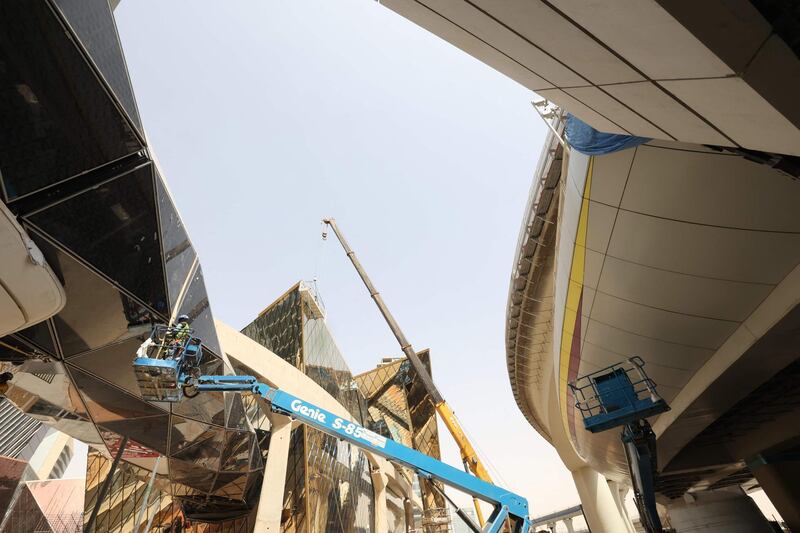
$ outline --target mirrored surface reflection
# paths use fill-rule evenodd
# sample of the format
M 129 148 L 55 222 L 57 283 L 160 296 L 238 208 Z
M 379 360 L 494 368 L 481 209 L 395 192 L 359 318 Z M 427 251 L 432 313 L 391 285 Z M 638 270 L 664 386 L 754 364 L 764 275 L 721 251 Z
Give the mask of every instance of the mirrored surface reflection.
M 215 354 L 220 354 L 221 352 L 217 337 L 212 315 L 203 277 L 202 268 L 198 266 L 186 292 L 184 299 L 180 306 L 179 314 L 185 314 L 189 316 L 191 326 L 195 331 L 194 335 L 202 340 L 204 345 L 211 349 Z
M 103 442 L 88 414 L 79 392 L 67 374 L 63 363 L 56 361 L 47 362 L 36 360 L 30 360 L 20 365 L 0 364 L 0 371 L 10 371 L 15 375 L 5 396 L 26 414 L 84 442 L 97 445 L 105 451 Z
M 219 470 L 220 466 L 220 455 L 222 451 L 224 439 L 224 430 L 218 430 L 205 433 L 189 445 L 174 453 L 172 457 L 188 463 L 193 463 L 204 468 L 215 470 Z
M 226 431 L 226 435 L 225 442 L 222 454 L 223 462 L 221 469 L 224 471 L 233 471 L 242 472 L 248 470 L 251 456 L 253 437 L 252 433 L 241 431 Z
M 14 334 L 25 339 L 38 349 L 50 355 L 57 355 L 55 345 L 50 331 L 49 320 L 33 325 Z
M 190 418 L 202 422 L 210 423 L 223 427 L 225 423 L 225 400 L 222 392 L 205 392 L 193 398 L 184 397 L 180 402 L 172 404 L 172 412 L 186 418 Z M 221 359 L 207 350 L 204 350 L 204 360 L 200 367 L 203 375 L 222 375 L 223 364 Z
M 22 0 L 4 0 L 0 5 L 0 20 L 13 20 L 14 24 L 6 24 L 0 36 L 0 62 L 3 66 L 0 89 L 4 96 L 0 101 L 0 116 L 14 127 L 0 128 L 0 159 L 2 163 L 2 187 L 8 199 L 14 199 L 142 149 L 141 144 L 110 98 L 75 44 L 51 10 L 48 3 Z
M 228 473 L 222 472 L 218 474 L 213 486 L 212 493 L 215 496 L 240 500 L 244 499 L 245 493 L 247 486 L 248 474 Z
M 121 390 L 107 384 L 75 367 L 71 367 L 70 372 L 94 421 L 98 424 L 159 415 L 165 415 L 166 413 L 146 402 L 130 395 Z
M 26 220 L 119 285 L 164 316 L 168 314 L 167 297 L 156 212 L 152 165 L 146 165 L 26 217 Z
M 49 263 L 60 275 L 66 292 L 67 302 L 63 310 L 53 318 L 63 352 L 66 357 L 102 347 L 112 343 L 131 338 L 145 339 L 149 335 L 154 317 L 146 308 L 121 293 L 104 279 L 35 233 L 30 232 L 33 239 L 45 255 Z
M 221 428 L 173 415 L 171 419 L 172 426 L 170 444 L 170 454 L 174 454 L 196 443 L 212 438 L 215 433 L 221 431 Z
M 87 373 L 98 376 L 122 388 L 133 396 L 142 397 L 131 362 L 141 342 L 137 337 L 80 355 L 68 359 L 68 365 L 77 367 Z M 166 411 L 170 410 L 167 404 Z
M 94 62 L 122 105 L 128 116 L 140 130 L 141 125 L 131 85 L 125 68 L 125 64 L 110 6 L 106 0 L 77 1 L 71 0 L 54 0 L 88 52 Z
M 226 419 L 226 427 L 247 430 L 248 426 L 242 399 L 242 395 L 237 393 L 225 393 L 226 409 L 227 414 Z
M 170 305 L 170 311 L 174 308 L 180 293 L 189 274 L 196 255 L 195 251 L 189 239 L 183 223 L 174 206 L 161 177 L 156 169 L 156 192 L 158 201 L 162 243 L 163 248 Z
M 166 415 L 105 422 L 102 427 L 127 436 L 139 443 L 152 449 L 162 454 L 167 454 L 167 443 L 169 424 L 169 416 Z
M 216 475 L 216 471 L 203 468 L 194 463 L 189 463 L 170 457 L 169 462 L 170 473 L 172 480 L 179 483 L 196 490 L 207 493 L 211 491 Z M 176 486 L 176 495 L 179 494 L 179 488 Z

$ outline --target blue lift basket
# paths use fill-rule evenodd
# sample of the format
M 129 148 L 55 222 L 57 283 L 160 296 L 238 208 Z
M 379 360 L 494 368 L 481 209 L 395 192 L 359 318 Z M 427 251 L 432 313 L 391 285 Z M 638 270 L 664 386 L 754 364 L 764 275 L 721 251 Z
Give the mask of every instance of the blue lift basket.
M 643 370 L 644 361 L 636 355 L 624 362 L 618 363 L 584 376 L 569 384 L 576 401 L 576 406 L 582 414 L 585 429 L 593 433 L 597 433 L 665 412 L 670 409 L 666 402 L 656 393 L 656 385 Z
M 199 374 L 198 368 L 202 359 L 201 340 L 193 336 L 194 331 L 190 329 L 181 332 L 178 328 L 164 325 L 158 325 L 153 328 L 151 335 L 140 347 L 133 362 L 134 370 L 139 388 L 144 400 L 178 402 L 184 395 L 183 381 L 187 375 Z

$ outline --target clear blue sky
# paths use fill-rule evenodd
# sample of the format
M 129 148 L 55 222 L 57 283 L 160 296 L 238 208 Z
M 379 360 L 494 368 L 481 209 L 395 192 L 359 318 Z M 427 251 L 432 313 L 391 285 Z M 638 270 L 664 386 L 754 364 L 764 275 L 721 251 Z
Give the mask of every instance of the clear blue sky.
M 320 217 L 335 216 L 416 349 L 431 347 L 435 381 L 508 486 L 528 496 L 536 515 L 578 503 L 571 479 L 551 447 L 526 423 L 513 400 L 505 364 L 504 323 L 509 278 L 522 214 L 546 128 L 530 107 L 533 93 L 372 0 L 198 1 L 124 0 L 115 13 L 142 119 L 201 260 L 215 316 L 240 329 L 297 280 L 318 277 L 331 328 L 354 373 L 373 368 L 382 356 L 400 355 L 397 345 L 336 242 L 320 243 Z M 458 465 L 458 454 L 448 435 L 441 434 L 446 460 Z

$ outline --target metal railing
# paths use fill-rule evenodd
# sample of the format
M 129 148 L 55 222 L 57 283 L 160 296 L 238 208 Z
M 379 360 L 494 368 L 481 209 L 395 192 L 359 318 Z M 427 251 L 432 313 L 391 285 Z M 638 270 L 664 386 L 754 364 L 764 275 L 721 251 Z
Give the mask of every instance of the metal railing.
M 662 400 L 656 391 L 656 384 L 643 370 L 644 362 L 640 357 L 634 356 L 623 362 L 614 364 L 581 377 L 573 383 L 568 384 L 574 395 L 576 401 L 575 405 L 581 412 L 584 419 L 589 417 L 601 414 L 608 414 L 619 409 L 619 405 L 610 406 L 604 405 L 596 379 L 617 372 L 624 372 L 630 382 L 622 381 L 618 387 L 604 388 L 603 394 L 607 396 L 616 392 L 615 398 L 627 398 L 629 406 L 635 407 L 634 400 L 640 400 L 647 396 L 654 402 Z M 630 395 L 630 386 L 634 394 Z

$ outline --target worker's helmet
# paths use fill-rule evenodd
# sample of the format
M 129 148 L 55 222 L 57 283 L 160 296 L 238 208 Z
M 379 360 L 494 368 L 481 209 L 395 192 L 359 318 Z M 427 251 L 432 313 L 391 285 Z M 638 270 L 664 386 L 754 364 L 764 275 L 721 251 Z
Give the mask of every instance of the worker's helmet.
M 178 323 L 182 323 L 190 321 L 189 320 L 189 316 L 185 314 L 178 316 L 177 321 Z

